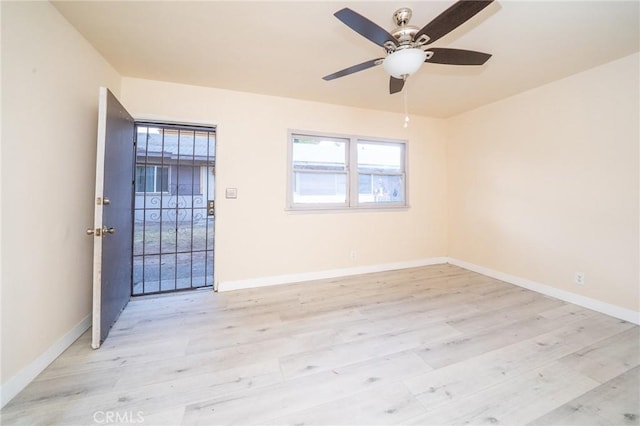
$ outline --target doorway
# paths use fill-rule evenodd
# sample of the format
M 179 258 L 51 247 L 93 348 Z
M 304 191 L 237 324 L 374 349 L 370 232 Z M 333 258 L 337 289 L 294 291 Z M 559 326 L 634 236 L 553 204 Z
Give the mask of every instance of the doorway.
M 145 122 L 135 122 L 136 145 L 134 187 L 133 266 L 131 295 L 138 296 L 179 291 L 213 286 L 214 279 L 215 157 L 216 128 L 206 127 Z

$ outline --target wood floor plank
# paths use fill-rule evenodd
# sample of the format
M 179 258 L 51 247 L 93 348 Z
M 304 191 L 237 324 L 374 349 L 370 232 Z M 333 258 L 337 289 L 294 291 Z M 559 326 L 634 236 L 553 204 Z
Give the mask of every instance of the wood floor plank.
M 179 409 L 183 414 L 185 406 L 201 400 L 273 385 L 282 381 L 277 360 L 266 360 L 256 364 L 244 364 L 240 366 L 228 368 L 216 368 L 214 364 L 210 364 L 211 372 L 195 375 L 177 371 L 169 373 L 158 374 L 155 380 L 145 380 L 142 373 L 133 376 L 144 378 L 138 383 L 120 379 L 115 386 L 94 391 L 79 397 L 58 397 L 56 392 L 52 392 L 50 398 L 37 401 L 38 410 L 33 410 L 33 404 L 12 402 L 12 409 L 3 414 L 3 424 L 24 424 L 15 420 L 28 419 L 28 424 L 50 424 L 50 418 L 56 418 L 55 424 L 76 424 L 81 425 L 93 423 L 92 416 L 96 411 L 117 413 L 143 412 L 145 416 L 168 410 L 174 412 Z M 149 365 L 150 373 L 156 370 Z
M 627 371 L 640 365 L 640 327 L 634 326 L 623 321 L 618 321 L 624 325 L 628 325 L 628 330 L 591 345 L 581 350 L 569 355 L 563 357 L 560 361 L 568 367 L 576 370 L 602 383 L 612 379 L 617 376 Z
M 559 362 L 555 363 L 533 370 L 491 387 L 462 398 L 454 398 L 450 402 L 427 409 L 427 413 L 408 421 L 409 424 L 459 425 L 464 424 L 492 424 L 515 425 L 527 423 L 537 418 L 540 412 L 548 412 L 597 387 L 599 383 L 573 370 L 566 369 Z
M 621 425 L 640 425 L 640 367 L 635 367 L 588 392 L 561 406 L 530 423 L 529 426 L 550 426 L 554 425 L 577 426 L 588 424 L 594 424 L 610 426 Z
M 120 345 L 115 344 L 115 338 L 98 351 L 91 349 L 89 341 L 75 342 L 72 351 L 67 351 L 53 362 L 35 381 L 44 380 L 56 377 L 62 377 L 69 374 L 75 374 L 81 372 L 103 371 L 116 370 L 126 365 L 133 365 L 151 362 L 173 356 L 184 356 L 189 339 L 186 335 L 178 335 L 168 339 L 157 339 L 152 342 Z
M 523 319 L 513 323 L 505 324 L 495 324 L 487 330 L 480 330 L 470 333 L 465 333 L 458 337 L 428 345 L 417 350 L 417 354 L 423 358 L 427 364 L 436 369 L 463 361 L 472 357 L 486 353 L 540 335 L 558 328 L 559 324 L 553 320 L 536 316 Z
M 430 408 L 467 395 L 479 392 L 535 369 L 554 362 L 567 355 L 578 351 L 591 344 L 621 333 L 634 327 L 630 324 L 621 322 L 611 317 L 596 324 L 590 319 L 579 320 L 553 331 L 492 351 L 465 360 L 406 380 L 405 383 L 421 402 Z
M 532 292 L 524 290 L 500 295 L 497 300 L 489 302 L 490 309 L 486 309 L 478 313 L 447 322 L 459 330 L 466 332 L 471 332 L 480 330 L 484 330 L 491 327 L 495 324 L 506 324 L 515 322 L 538 314 L 542 311 L 561 306 L 566 304 L 558 300 L 546 297 L 542 297 Z
M 234 394 L 187 406 L 183 423 L 200 425 L 219 424 L 261 424 L 282 415 L 287 415 L 348 396 L 388 382 L 395 382 L 397 378 L 424 371 L 429 368 L 416 356 L 410 352 L 397 354 L 337 368 L 333 370 L 290 379 L 266 389 L 262 388 Z
M 418 415 L 424 414 L 424 408 L 400 382 L 393 382 L 385 385 L 375 385 L 370 389 L 305 410 L 296 412 L 289 415 L 277 418 L 264 422 L 269 425 L 386 425 L 401 423 Z
M 63 400 L 67 400 L 82 399 L 85 395 L 97 392 L 104 392 L 113 388 L 120 377 L 120 373 L 114 370 L 107 374 L 95 374 L 92 372 L 85 372 L 70 374 L 52 379 L 44 380 L 41 379 L 37 381 L 37 386 L 32 386 L 28 387 L 12 400 L 12 404 L 17 407 L 22 406 L 29 406 L 44 403 L 51 403 L 56 404 Z
M 322 371 L 398 352 L 417 348 L 431 342 L 458 335 L 457 331 L 446 324 L 431 324 L 430 326 L 419 330 L 406 330 L 340 344 L 331 345 L 317 350 L 307 351 L 286 356 L 279 359 L 284 378 L 296 377 L 318 371 Z

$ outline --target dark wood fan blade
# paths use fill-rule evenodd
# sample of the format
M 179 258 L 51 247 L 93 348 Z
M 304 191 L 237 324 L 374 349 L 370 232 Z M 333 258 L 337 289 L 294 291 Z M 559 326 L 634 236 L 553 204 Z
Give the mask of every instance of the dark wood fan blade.
M 430 44 L 444 36 L 474 16 L 489 5 L 494 0 L 460 0 L 454 4 L 426 25 L 415 35 L 414 40 L 418 40 L 423 35 L 427 35 L 429 39 L 426 44 Z
M 390 78 L 389 86 L 390 94 L 394 94 L 400 92 L 403 88 L 405 81 L 404 79 L 398 79 L 392 76 Z
M 394 45 L 398 45 L 396 39 L 388 32 L 376 24 L 359 14 L 348 8 L 344 8 L 334 14 L 334 15 L 345 24 L 366 38 L 382 47 L 387 41 L 391 41 Z
M 442 64 L 457 65 L 482 65 L 493 55 L 485 53 L 467 50 L 443 48 L 429 48 L 426 52 L 433 52 L 432 56 L 427 58 L 425 62 Z
M 327 81 L 328 81 L 370 68 L 374 66 L 378 65 L 382 62 L 383 58 L 379 58 L 371 60 L 347 68 L 329 75 L 322 78 Z

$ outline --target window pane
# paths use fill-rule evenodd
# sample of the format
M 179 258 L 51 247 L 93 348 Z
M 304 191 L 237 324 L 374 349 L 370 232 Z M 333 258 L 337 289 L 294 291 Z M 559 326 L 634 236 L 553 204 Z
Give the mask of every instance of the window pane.
M 163 167 L 159 169 L 161 170 L 161 172 L 160 181 L 157 187 L 158 191 L 164 192 L 168 192 L 169 184 L 169 168 L 167 167 Z
M 371 191 L 359 191 L 358 198 L 359 203 L 404 203 L 404 181 L 402 175 L 372 175 L 372 185 Z M 371 176 L 371 175 L 360 175 L 362 180 L 362 176 Z M 361 185 L 359 189 L 363 189 Z
M 145 190 L 145 167 L 143 166 L 136 166 L 135 188 L 136 193 L 137 192 L 144 192 Z
M 369 174 L 364 174 L 360 173 L 358 177 L 359 181 L 358 180 L 359 186 L 359 192 L 360 196 L 369 195 L 373 195 L 373 175 Z
M 146 166 L 146 170 L 145 183 L 146 181 L 145 190 L 147 192 L 156 192 L 155 187 L 155 167 L 153 166 L 148 166 L 147 168 Z
M 293 202 L 305 204 L 346 204 L 346 173 L 324 173 L 302 172 L 294 172 L 293 192 Z
M 390 143 L 358 142 L 357 146 L 358 160 L 358 172 L 399 173 L 403 173 L 403 144 Z
M 346 152 L 347 142 L 344 140 L 324 138 L 319 138 L 299 136 L 293 136 L 293 168 L 296 170 L 315 170 L 346 171 Z

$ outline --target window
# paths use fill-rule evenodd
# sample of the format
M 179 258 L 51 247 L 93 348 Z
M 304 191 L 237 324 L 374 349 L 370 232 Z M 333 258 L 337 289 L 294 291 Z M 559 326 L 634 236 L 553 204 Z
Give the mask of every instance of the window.
M 322 138 L 299 135 L 295 135 L 292 139 L 292 161 L 293 167 L 292 186 L 293 190 L 292 201 L 294 205 L 312 205 L 345 206 L 347 202 L 347 153 L 348 140 L 332 138 Z
M 324 136 L 316 134 L 290 132 L 289 145 L 289 177 L 288 208 L 295 210 L 314 209 L 366 208 L 406 207 L 406 142 L 365 138 L 353 136 Z
M 396 143 L 365 141 L 357 141 L 358 189 L 358 203 L 399 203 L 404 205 L 405 182 L 404 163 L 404 144 Z
M 136 179 L 135 177 L 136 192 L 141 193 L 147 192 L 148 193 L 153 193 L 168 192 L 169 184 L 169 168 L 162 166 L 138 166 L 136 168 Z

